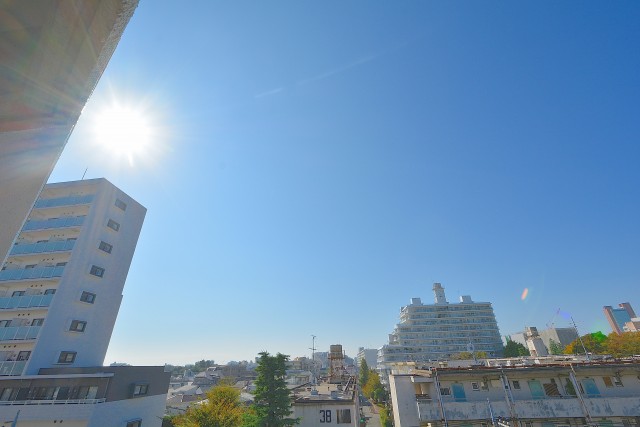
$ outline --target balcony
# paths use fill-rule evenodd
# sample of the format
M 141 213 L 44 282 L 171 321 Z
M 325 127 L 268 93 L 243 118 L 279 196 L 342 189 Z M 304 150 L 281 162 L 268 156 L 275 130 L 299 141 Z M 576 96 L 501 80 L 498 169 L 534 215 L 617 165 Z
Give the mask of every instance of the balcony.
M 0 328 L 0 341 L 27 340 L 36 339 L 40 330 L 41 326 L 16 326 L 14 327 L 10 326 L 8 327 Z
M 61 240 L 59 241 L 51 241 L 26 244 L 18 244 L 14 245 L 10 252 L 10 255 L 16 255 L 31 254 L 51 252 L 69 251 L 73 249 L 76 240 Z
M 0 363 L 0 376 L 14 376 L 21 375 L 26 365 L 27 361 L 4 361 Z
M 20 296 L 4 297 L 0 298 L 0 309 L 30 308 L 45 307 L 49 307 L 54 295 L 50 294 L 45 295 L 41 294 L 39 295 L 26 295 Z
M 27 364 L 26 360 L 18 362 L 0 362 L 0 376 L 15 375 L 22 375 L 22 371 L 24 371 L 24 368 Z
M 578 418 L 586 416 L 578 399 L 570 397 L 562 398 L 549 398 L 534 400 L 516 400 L 514 404 L 515 414 L 518 418 L 527 419 L 572 418 Z M 640 416 L 640 408 L 638 404 L 638 398 L 634 396 L 627 397 L 591 398 L 583 398 L 591 416 L 629 416 Z M 463 421 L 477 419 L 491 419 L 491 414 L 487 401 L 453 402 L 443 402 L 447 419 L 451 421 Z M 417 400 L 418 410 L 421 421 L 440 420 L 441 416 L 437 401 Z M 498 417 L 511 418 L 510 411 L 505 401 L 501 400 L 491 401 L 493 416 Z
M 83 224 L 85 216 L 79 216 L 75 217 L 66 217 L 43 220 L 31 220 L 26 222 L 23 228 L 23 231 L 28 231 L 45 229 L 60 228 L 76 226 L 79 226 Z
M 9 269 L 0 271 L 0 281 L 5 281 L 29 279 L 54 278 L 63 276 L 64 266 L 48 266 L 46 267 L 23 269 Z
M 81 196 L 69 196 L 57 198 L 47 199 L 40 199 L 35 202 L 34 208 L 45 208 L 86 204 L 90 203 L 93 199 L 93 195 L 85 195 Z

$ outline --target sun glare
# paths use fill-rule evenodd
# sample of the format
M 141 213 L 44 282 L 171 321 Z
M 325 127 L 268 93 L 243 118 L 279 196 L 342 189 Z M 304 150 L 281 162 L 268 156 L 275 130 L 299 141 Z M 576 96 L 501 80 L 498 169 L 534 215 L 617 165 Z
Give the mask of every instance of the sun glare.
M 151 126 L 147 117 L 139 110 L 134 108 L 118 106 L 113 106 L 102 111 L 95 116 L 94 130 L 96 143 L 103 149 L 117 155 L 126 157 L 132 165 L 135 158 L 144 154 L 149 148 L 153 134 Z

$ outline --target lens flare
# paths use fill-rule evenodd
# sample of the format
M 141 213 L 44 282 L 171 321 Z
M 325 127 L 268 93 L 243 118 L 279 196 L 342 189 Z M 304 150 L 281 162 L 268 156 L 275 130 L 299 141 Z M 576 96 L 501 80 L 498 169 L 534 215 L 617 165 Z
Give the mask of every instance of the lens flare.
M 521 300 L 524 301 L 527 297 L 529 292 L 528 288 L 524 288 L 524 289 L 521 296 Z

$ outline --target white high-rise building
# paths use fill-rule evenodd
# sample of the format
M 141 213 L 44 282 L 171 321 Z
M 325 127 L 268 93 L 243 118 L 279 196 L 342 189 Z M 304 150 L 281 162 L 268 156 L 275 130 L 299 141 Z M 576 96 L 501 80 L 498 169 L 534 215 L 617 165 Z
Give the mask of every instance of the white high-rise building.
M 400 362 L 423 362 L 448 359 L 457 354 L 464 352 L 485 352 L 489 358 L 502 355 L 503 346 L 491 302 L 473 302 L 470 296 L 460 296 L 460 303 L 448 303 L 441 283 L 434 283 L 433 288 L 435 304 L 423 304 L 420 298 L 412 298 L 410 304 L 401 308 L 400 321 L 389 336 L 389 344 L 384 346 L 379 350 L 378 361 L 379 366 Z
M 0 419 L 13 419 L 17 407 L 21 409 L 20 424 L 45 420 L 74 421 L 83 426 L 115 425 L 134 426 L 148 418 L 146 425 L 160 425 L 156 417 L 163 415 L 169 377 L 162 367 L 102 367 L 122 298 L 123 288 L 146 212 L 146 208 L 104 179 L 93 179 L 73 182 L 46 185 L 28 216 L 0 272 Z

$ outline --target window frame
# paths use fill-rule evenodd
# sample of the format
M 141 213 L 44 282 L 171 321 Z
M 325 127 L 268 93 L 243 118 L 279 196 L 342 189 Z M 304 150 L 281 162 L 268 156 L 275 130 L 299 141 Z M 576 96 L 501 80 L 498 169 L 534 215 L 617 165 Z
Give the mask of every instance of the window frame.
M 73 351 L 61 351 L 57 360 L 57 364 L 72 364 L 74 363 L 77 356 L 77 352 Z
M 115 199 L 114 206 L 115 206 L 123 211 L 126 211 L 127 207 L 127 205 L 125 202 L 118 198 Z
M 113 245 L 101 240 L 99 244 L 98 249 L 108 254 L 110 254 L 112 253 Z
M 109 219 L 107 223 L 107 227 L 117 232 L 118 232 L 120 228 L 120 224 L 114 220 L 113 219 Z
M 95 304 L 96 294 L 91 292 L 86 291 L 82 291 L 82 293 L 80 297 L 80 301 L 89 304 Z M 91 296 L 91 300 L 89 300 L 88 296 Z
M 72 320 L 69 327 L 69 331 L 71 332 L 84 333 L 86 329 L 87 323 L 86 321 L 74 319 L 75 320 Z
M 89 274 L 99 278 L 104 278 L 105 268 L 94 265 L 92 265 L 90 270 Z
M 134 398 L 148 395 L 149 389 L 149 383 L 143 382 L 139 382 L 141 383 L 133 383 L 132 396 Z
M 138 418 L 139 419 L 135 419 L 127 421 L 126 426 L 127 427 L 141 427 L 142 425 L 142 419 Z

